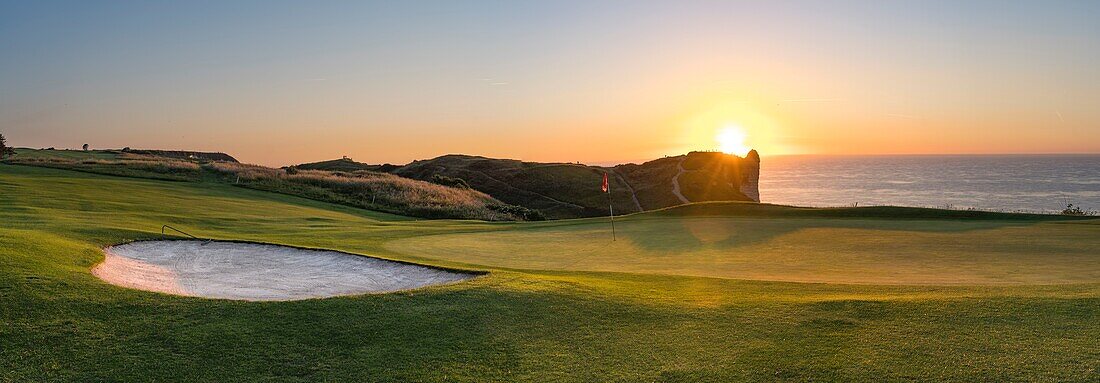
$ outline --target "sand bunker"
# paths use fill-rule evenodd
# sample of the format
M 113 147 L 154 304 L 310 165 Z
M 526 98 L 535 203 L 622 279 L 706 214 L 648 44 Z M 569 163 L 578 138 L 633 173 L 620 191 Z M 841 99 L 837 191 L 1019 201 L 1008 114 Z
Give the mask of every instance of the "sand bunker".
M 332 251 L 301 249 L 283 246 L 251 243 L 170 240 L 166 241 L 140 241 L 106 248 L 106 260 L 91 271 L 94 275 L 112 284 L 137 289 L 188 296 L 244 300 L 291 300 L 396 291 L 465 280 L 476 275 Z

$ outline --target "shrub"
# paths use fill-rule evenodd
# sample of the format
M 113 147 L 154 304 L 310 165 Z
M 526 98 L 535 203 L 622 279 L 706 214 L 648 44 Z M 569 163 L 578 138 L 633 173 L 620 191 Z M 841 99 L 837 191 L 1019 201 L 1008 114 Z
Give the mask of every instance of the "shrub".
M 471 189 L 470 185 L 464 180 L 460 178 L 449 177 L 444 175 L 437 174 L 433 174 L 431 178 L 430 177 L 430 182 L 441 185 L 466 189 Z
M 540 211 L 520 206 L 512 205 L 489 205 L 488 208 L 492 210 L 502 212 L 502 213 L 519 217 L 527 221 L 543 221 L 547 219 Z
M 1061 213 L 1062 215 L 1075 216 L 1082 216 L 1091 215 L 1094 213 L 1087 211 L 1083 210 L 1080 206 L 1076 206 L 1073 204 L 1067 204 L 1067 206 Z

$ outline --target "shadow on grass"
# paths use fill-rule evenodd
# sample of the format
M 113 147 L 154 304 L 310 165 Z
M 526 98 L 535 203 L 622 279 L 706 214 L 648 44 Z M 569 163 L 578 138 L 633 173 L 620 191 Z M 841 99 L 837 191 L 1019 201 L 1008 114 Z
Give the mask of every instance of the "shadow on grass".
M 644 249 L 657 252 L 681 252 L 701 249 L 707 247 L 734 248 L 764 243 L 777 237 L 803 230 L 829 228 L 885 231 L 954 233 L 1033 225 L 1037 221 L 957 220 L 926 220 L 842 219 L 810 218 L 783 218 L 685 217 L 681 219 L 654 219 L 630 220 L 619 223 L 619 234 L 627 237 L 635 244 Z

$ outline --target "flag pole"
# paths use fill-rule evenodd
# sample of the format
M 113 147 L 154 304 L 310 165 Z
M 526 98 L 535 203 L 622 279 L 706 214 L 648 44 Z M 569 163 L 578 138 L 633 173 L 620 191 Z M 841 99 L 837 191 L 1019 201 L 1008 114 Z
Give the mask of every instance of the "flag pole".
M 613 241 L 616 241 L 616 236 L 614 220 L 614 215 L 610 184 L 608 181 L 607 191 L 609 202 L 610 219 L 613 236 Z

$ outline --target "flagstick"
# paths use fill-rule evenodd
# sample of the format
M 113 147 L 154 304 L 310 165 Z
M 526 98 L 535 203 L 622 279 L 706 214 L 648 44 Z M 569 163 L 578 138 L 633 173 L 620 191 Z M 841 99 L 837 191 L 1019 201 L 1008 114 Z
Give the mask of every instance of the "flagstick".
M 612 204 L 611 189 L 610 182 L 608 182 L 607 192 L 609 201 L 610 218 L 613 235 L 613 241 L 616 241 L 616 237 L 614 219 L 613 202 Z

